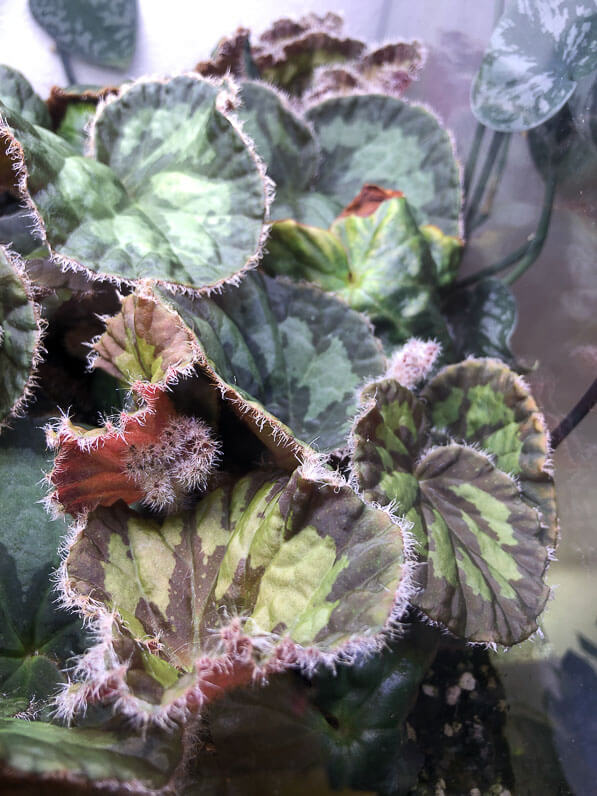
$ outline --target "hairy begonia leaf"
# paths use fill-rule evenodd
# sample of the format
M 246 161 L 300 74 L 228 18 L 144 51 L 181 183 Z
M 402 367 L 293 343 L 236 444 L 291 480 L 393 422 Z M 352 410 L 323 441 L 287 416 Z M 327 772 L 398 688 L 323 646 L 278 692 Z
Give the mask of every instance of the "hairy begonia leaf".
M 263 266 L 271 274 L 287 275 L 299 280 L 308 280 L 343 299 L 353 308 L 366 314 L 374 324 L 376 332 L 389 347 L 403 343 L 412 336 L 433 337 L 449 345 L 449 333 L 439 307 L 435 267 L 425 237 L 421 234 L 405 197 L 395 197 L 381 203 L 373 214 L 366 217 L 344 215 L 334 221 L 329 230 L 303 225 L 291 220 L 277 222 L 273 225 Z
M 224 88 L 190 74 L 163 81 L 137 83 L 122 90 L 120 95 L 105 105 L 93 123 L 94 157 L 83 157 L 63 139 L 44 129 L 30 125 L 13 112 L 6 113 L 8 126 L 2 129 L 6 149 L 27 170 L 21 188 L 24 200 L 34 203 L 41 231 L 58 260 L 74 268 L 84 269 L 93 277 L 108 276 L 120 282 L 146 278 L 207 288 L 216 286 L 253 265 L 261 247 L 268 204 L 266 183 L 259 163 L 248 142 L 219 107 Z
M 519 483 L 523 500 L 539 512 L 542 525 L 541 540 L 546 544 L 555 545 L 558 532 L 555 490 L 549 462 L 550 456 L 549 438 L 545 421 L 524 381 L 500 361 L 488 359 L 470 360 L 444 368 L 422 391 L 421 396 L 427 403 L 434 428 L 447 432 L 453 439 L 477 446 L 495 457 L 496 464 L 502 471 L 515 477 Z
M 436 224 L 447 236 L 459 235 L 461 200 L 459 170 L 450 136 L 430 111 L 387 96 L 370 94 L 330 99 L 312 106 L 304 117 L 314 132 L 317 150 L 310 145 L 308 151 L 294 157 L 302 178 L 293 183 L 283 177 L 280 200 L 273 203 L 272 217 L 276 219 L 291 218 L 301 223 L 327 228 L 365 184 L 372 183 L 391 190 L 400 190 L 411 204 L 418 224 Z M 291 152 L 288 141 L 289 131 L 302 129 L 279 98 L 270 90 L 252 84 L 247 94 L 245 107 L 238 110 L 240 118 L 249 122 L 248 128 L 270 173 L 283 175 Z
M 0 427 L 9 415 L 17 413 L 31 392 L 34 369 L 40 356 L 40 345 L 41 329 L 39 311 L 30 296 L 30 288 L 25 278 L 10 261 L 6 251 L 0 247 Z
M 342 18 L 335 14 L 328 13 L 323 17 L 313 14 L 306 15 L 297 21 L 285 18 L 275 21 L 271 27 L 262 34 L 251 49 L 253 59 L 262 78 L 292 94 L 300 95 L 309 83 L 316 68 L 324 64 L 342 62 L 356 58 L 366 50 L 366 45 L 361 41 L 344 36 L 342 32 Z
M 365 319 L 336 298 L 311 287 L 273 279 L 261 274 L 249 274 L 238 287 L 207 299 L 176 295 L 171 300 L 195 334 L 213 371 L 251 406 L 257 404 L 283 423 L 301 440 L 323 451 L 328 451 L 344 446 L 351 419 L 357 408 L 355 390 L 364 381 L 384 371 L 384 358 L 380 346 Z
M 479 451 L 456 444 L 430 448 L 425 404 L 394 380 L 386 379 L 370 385 L 362 393 L 363 410 L 353 431 L 353 471 L 365 498 L 382 504 L 395 503 L 395 510 L 413 523 L 412 531 L 423 564 L 418 575 L 422 590 L 414 596 L 413 602 L 433 619 L 469 640 L 513 644 L 527 638 L 537 627 L 537 619 L 547 601 L 548 589 L 543 581 L 548 559 L 547 549 L 540 540 L 541 528 L 538 513 L 522 499 L 517 484 Z
M 130 385 L 137 381 L 166 384 L 177 379 L 183 374 L 190 371 L 198 361 L 199 353 L 194 335 L 184 324 L 178 314 L 152 295 L 139 292 L 121 298 L 121 312 L 107 320 L 105 333 L 93 344 L 94 366 L 101 368 L 116 378 Z
M 268 176 L 275 181 L 276 189 L 275 210 L 277 217 L 283 217 L 290 209 L 291 198 L 298 192 L 308 190 L 315 177 L 319 163 L 319 153 L 317 143 L 310 128 L 301 117 L 296 114 L 280 94 L 266 84 L 246 81 L 242 85 L 240 95 L 242 104 L 239 114 L 243 122 L 243 128 L 255 143 L 257 151 L 267 165 Z
M 200 708 L 224 691 L 295 665 L 312 666 L 319 658 L 332 657 L 349 648 L 375 646 L 409 583 L 404 581 L 401 530 L 384 511 L 367 506 L 347 485 L 323 469 L 306 465 L 290 477 L 260 470 L 216 488 L 192 509 L 163 520 L 144 517 L 120 504 L 110 508 L 100 507 L 90 514 L 69 551 L 63 587 L 70 602 L 96 618 L 105 669 L 98 668 L 98 650 L 79 660 L 78 670 L 83 679 L 62 697 L 61 706 L 65 715 L 97 697 L 115 701 L 126 713 L 158 720 Z
M 539 125 L 552 117 L 572 95 L 580 78 L 589 74 L 597 68 L 597 12 L 591 0 L 511 0 L 494 31 L 472 89 L 471 102 L 473 112 L 480 122 L 496 130 L 507 132 L 524 131 Z
M 179 414 L 161 386 L 157 387 L 136 383 L 134 393 L 142 407 L 134 412 L 121 412 L 118 423 L 108 421 L 104 427 L 91 429 L 76 426 L 66 417 L 47 431 L 48 444 L 58 450 L 49 480 L 54 489 L 50 500 L 74 516 L 100 505 L 109 506 L 121 499 L 130 504 L 140 500 L 151 509 L 173 511 L 198 489 L 205 489 L 219 456 L 219 447 L 208 424 L 201 419 Z
M 49 128 L 51 127 L 51 120 L 47 106 L 34 90 L 29 81 L 18 71 L 6 65 L 0 65 L 0 103 L 18 112 L 30 123 Z
M 510 289 L 499 279 L 490 277 L 482 280 L 469 289 L 461 289 L 451 293 L 442 308 L 449 324 L 458 359 L 463 359 L 469 356 L 498 358 L 509 364 L 513 363 L 514 357 L 510 347 L 510 342 L 517 320 L 517 309 L 515 299 Z
M 90 63 L 123 69 L 127 67 L 134 53 L 136 39 L 137 19 L 137 0 L 104 0 L 99 4 L 94 0 L 29 0 L 29 6 L 35 19 L 56 42 L 57 47 L 71 55 L 75 55 Z
M 43 453 L 43 434 L 41 430 L 29 428 L 29 421 L 21 420 L 11 432 L 4 434 L 0 446 L 0 500 L 2 507 L 0 532 L 0 692 L 15 702 L 11 710 L 15 713 L 31 709 L 34 713 L 44 709 L 48 700 L 65 680 L 62 669 L 72 655 L 81 651 L 82 634 L 80 620 L 56 606 L 52 571 L 57 567 L 59 540 L 67 529 L 62 521 L 51 521 L 41 504 L 45 492 L 40 483 L 47 463 Z
M 460 228 L 461 196 L 459 170 L 450 136 L 431 112 L 422 107 L 408 104 L 398 99 L 379 95 L 365 95 L 327 100 L 310 108 L 305 117 L 312 124 L 321 150 L 321 165 L 311 194 L 298 200 L 293 218 L 304 223 L 327 226 L 367 182 L 387 188 L 402 191 L 409 201 L 419 224 L 433 223 L 446 234 L 458 236 Z M 325 197 L 328 217 L 325 221 L 320 214 L 321 197 Z
M 76 782 L 82 785 L 90 781 L 97 786 L 104 780 L 109 781 L 109 789 L 113 790 L 115 782 L 126 784 L 126 788 L 158 788 L 167 785 L 182 756 L 179 732 L 155 730 L 140 732 L 61 727 L 41 721 L 0 718 L 0 763 L 8 766 L 15 777 L 19 773 L 44 777 L 33 781 L 32 787 L 39 786 L 39 793 L 54 792 L 51 782 Z

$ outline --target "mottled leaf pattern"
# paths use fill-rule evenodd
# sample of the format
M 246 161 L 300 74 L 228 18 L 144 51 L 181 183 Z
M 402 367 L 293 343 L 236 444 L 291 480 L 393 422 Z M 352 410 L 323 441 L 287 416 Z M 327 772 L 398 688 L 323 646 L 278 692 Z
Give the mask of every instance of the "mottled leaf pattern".
M 315 133 L 316 150 L 309 137 L 307 150 L 293 156 L 298 132 L 304 140 L 306 134 L 281 101 L 272 91 L 249 84 L 246 109 L 239 109 L 240 118 L 248 121 L 248 129 L 271 174 L 285 174 L 289 159 L 294 159 L 291 173 L 300 172 L 300 179 L 291 182 L 284 176 L 279 201 L 274 202 L 271 215 L 276 219 L 292 219 L 305 224 L 326 229 L 366 183 L 373 183 L 383 188 L 401 191 L 410 202 L 418 224 L 436 224 L 446 236 L 459 236 L 461 197 L 458 166 L 450 136 L 430 111 L 387 96 L 370 94 L 336 98 L 311 106 L 304 117 Z
M 374 183 L 382 187 L 403 191 L 413 209 L 418 224 L 436 224 L 447 235 L 459 236 L 461 201 L 459 171 L 450 136 L 430 111 L 394 98 L 377 95 L 367 95 L 327 100 L 309 109 L 305 117 L 313 126 L 321 150 L 322 164 L 311 193 L 297 199 L 294 218 L 304 223 L 327 227 L 365 183 Z M 322 196 L 328 201 L 322 207 Z
M 43 454 L 43 432 L 31 427 L 28 421 L 20 421 L 13 430 L 3 435 L 0 447 L 0 498 L 2 506 L 0 525 L 0 692 L 11 702 L 10 713 L 46 711 L 48 701 L 66 679 L 62 671 L 71 656 L 81 651 L 83 637 L 80 621 L 72 615 L 56 607 L 51 574 L 58 564 L 57 547 L 66 527 L 63 521 L 50 521 L 41 503 L 45 491 L 40 483 L 47 461 Z
M 44 102 L 36 93 L 28 80 L 18 71 L 6 65 L 0 65 L 0 102 L 7 107 L 20 113 L 28 122 L 49 128 L 51 124 L 50 114 Z
M 223 88 L 193 76 L 179 76 L 168 81 L 135 83 L 104 107 L 94 124 L 95 158 L 83 157 L 61 137 L 27 123 L 15 113 L 9 113 L 3 135 L 17 163 L 22 154 L 28 180 L 21 186 L 25 200 L 33 201 L 48 242 L 58 258 L 75 268 L 86 268 L 91 275 L 131 281 L 141 277 L 211 288 L 252 266 L 261 246 L 267 202 L 265 182 L 259 165 L 247 142 L 227 117 L 215 107 Z
M 209 366 L 232 392 L 227 395 L 234 402 L 239 396 L 251 407 L 262 408 L 286 425 L 296 437 L 322 451 L 328 451 L 344 446 L 351 420 L 357 408 L 355 391 L 365 380 L 384 372 L 384 358 L 379 345 L 365 319 L 337 299 L 316 289 L 270 278 L 260 274 L 248 274 L 239 287 L 208 299 L 175 295 L 170 299 L 197 338 Z
M 354 309 L 364 312 L 374 324 L 376 332 L 389 347 L 403 343 L 411 336 L 433 337 L 443 342 L 447 349 L 450 344 L 449 333 L 439 308 L 435 265 L 425 238 L 419 229 L 406 199 L 402 197 L 395 197 L 382 202 L 371 216 L 342 215 L 327 231 L 288 220 L 273 224 L 263 265 L 266 271 L 312 282 L 344 299 Z
M 179 733 L 170 731 L 118 732 L 101 729 L 68 728 L 37 721 L 21 719 L 0 719 L 0 761 L 14 772 L 44 777 L 30 788 L 40 787 L 39 792 L 50 792 L 51 781 L 88 780 L 98 785 L 104 780 L 109 781 L 108 788 L 113 789 L 115 782 L 126 783 L 126 787 L 159 788 L 167 784 L 182 755 Z
M 545 421 L 525 382 L 501 362 L 489 359 L 471 360 L 447 367 L 438 374 L 421 393 L 421 398 L 427 402 L 434 427 L 445 431 L 456 440 L 479 446 L 493 456 L 499 469 L 517 478 L 520 485 L 522 498 L 531 506 L 540 512 L 542 527 L 540 537 L 543 543 L 552 545 L 556 544 L 558 532 L 555 490 L 549 462 L 550 455 L 548 434 Z
M 471 640 L 514 644 L 529 636 L 537 627 L 536 621 L 547 600 L 548 590 L 543 581 L 548 559 L 537 511 L 523 499 L 515 481 L 503 472 L 504 458 L 495 465 L 480 451 L 454 443 L 432 448 L 428 412 L 435 426 L 442 426 L 438 405 L 446 412 L 458 410 L 453 392 L 443 404 L 434 403 L 430 390 L 442 378 L 440 374 L 422 394 L 425 403 L 391 378 L 372 383 L 362 393 L 362 411 L 353 431 L 353 471 L 365 499 L 383 504 L 395 503 L 394 510 L 412 523 L 411 531 L 422 565 L 419 571 L 420 592 L 412 599 L 416 605 L 455 633 Z M 470 419 L 485 428 L 492 403 L 479 402 Z M 496 364 L 509 374 L 505 367 L 490 360 L 468 361 L 465 366 L 472 363 L 489 368 Z M 496 388 L 493 393 L 494 404 L 505 398 Z
M 12 263 L 6 251 L 0 247 L 0 426 L 12 414 L 18 413 L 31 391 L 34 369 L 40 356 L 41 323 L 38 309 L 30 296 L 31 290 L 24 276 Z
M 123 69 L 127 67 L 134 53 L 136 37 L 137 17 L 137 0 L 29 0 L 29 7 L 36 20 L 56 42 L 59 49 L 95 64 Z
M 366 506 L 349 487 L 323 470 L 309 470 L 308 464 L 290 476 L 258 471 L 214 490 L 192 510 L 161 520 L 145 518 L 120 504 L 92 512 L 71 549 L 66 566 L 66 586 L 74 603 L 93 613 L 88 596 L 119 612 L 121 630 L 113 644 L 112 628 L 103 641 L 124 666 L 114 663 L 105 671 L 103 697 L 117 699 L 124 710 L 145 711 L 154 718 L 202 706 L 221 692 L 290 665 L 309 665 L 325 654 L 335 655 L 346 645 L 373 643 L 390 618 L 402 578 L 402 541 L 400 528 L 383 512 Z M 83 682 L 62 700 L 65 711 L 98 694 L 98 672 L 94 682 Z M 86 670 L 85 658 L 79 664 L 80 673 Z
M 511 0 L 491 37 L 490 43 L 473 86 L 471 98 L 472 110 L 482 123 L 496 130 L 508 132 L 528 130 L 550 119 L 572 95 L 580 78 L 589 74 L 597 68 L 597 13 L 594 3 L 583 0 Z

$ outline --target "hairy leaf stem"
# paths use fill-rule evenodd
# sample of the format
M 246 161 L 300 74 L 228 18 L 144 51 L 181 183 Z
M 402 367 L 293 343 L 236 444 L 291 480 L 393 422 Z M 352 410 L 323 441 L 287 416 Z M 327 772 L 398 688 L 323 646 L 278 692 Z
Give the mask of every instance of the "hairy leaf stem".
M 476 168 L 479 153 L 486 129 L 487 128 L 478 121 L 468 159 L 465 168 L 463 186 L 465 196 L 467 198 Z

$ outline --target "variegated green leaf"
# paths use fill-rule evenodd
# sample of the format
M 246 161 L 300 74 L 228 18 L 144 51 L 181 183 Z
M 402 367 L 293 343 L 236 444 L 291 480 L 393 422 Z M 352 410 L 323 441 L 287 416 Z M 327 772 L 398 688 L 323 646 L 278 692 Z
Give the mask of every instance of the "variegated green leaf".
M 82 650 L 83 635 L 80 621 L 71 614 L 57 608 L 52 573 L 57 567 L 59 542 L 66 529 L 64 522 L 49 519 L 41 503 L 45 492 L 40 482 L 48 462 L 43 454 L 43 432 L 24 419 L 3 436 L 0 448 L 0 499 L 2 506 L 0 525 L 0 690 L 10 703 L 9 714 L 47 712 L 48 702 L 66 678 L 62 671 L 71 657 Z
M 43 234 L 57 258 L 75 268 L 84 269 L 93 277 L 107 276 L 121 282 L 144 278 L 181 283 L 200 288 L 214 287 L 252 266 L 261 246 L 267 209 L 266 187 L 261 168 L 249 144 L 218 105 L 223 88 L 188 74 L 164 81 L 138 83 L 122 91 L 95 119 L 93 135 L 95 157 L 83 157 L 62 138 L 24 121 L 19 115 L 9 111 L 2 133 L 14 159 L 28 171 L 23 198 L 34 201 Z
M 242 104 L 239 113 L 243 123 L 243 128 L 255 143 L 257 151 L 267 165 L 268 176 L 275 181 L 276 195 L 275 207 L 276 217 L 284 218 L 290 212 L 292 197 L 299 192 L 308 190 L 315 177 L 319 163 L 319 152 L 315 138 L 310 128 L 301 117 L 296 114 L 282 96 L 267 84 L 247 81 L 242 84 L 240 96 Z
M 0 426 L 10 415 L 18 412 L 30 394 L 33 383 L 34 370 L 40 355 L 41 322 L 38 309 L 31 297 L 31 290 L 26 278 L 12 262 L 7 252 L 0 246 Z
M 196 337 L 211 370 L 222 380 L 231 400 L 243 399 L 247 405 L 282 421 L 296 437 L 324 452 L 344 446 L 351 420 L 357 409 L 355 390 L 367 379 L 378 375 L 384 370 L 384 358 L 380 346 L 365 319 L 337 299 L 314 288 L 273 279 L 260 274 L 249 274 L 238 288 L 231 288 L 208 299 L 177 295 L 170 299 Z
M 179 732 L 158 730 L 131 732 L 97 729 L 67 728 L 38 721 L 0 718 L 0 762 L 10 768 L 13 780 L 27 776 L 32 793 L 57 793 L 59 787 L 76 783 L 81 787 L 88 782 L 98 786 L 103 782 L 112 791 L 116 782 L 128 789 L 160 788 L 167 785 L 182 756 Z M 28 778 L 36 775 L 40 778 L 32 781 Z
M 29 6 L 35 19 L 56 42 L 58 48 L 92 63 L 99 65 L 124 69 L 129 63 L 133 55 L 135 47 L 137 22 L 137 0 L 67 0 L 29 0 Z
M 403 197 L 395 197 L 382 202 L 374 213 L 365 217 L 357 215 L 342 215 L 326 230 L 307 226 L 290 220 L 277 222 L 272 229 L 263 266 L 271 275 L 280 274 L 314 282 L 324 289 L 333 292 L 355 309 L 364 312 L 375 325 L 376 332 L 389 347 L 401 344 L 412 336 L 433 337 L 443 342 L 447 349 L 450 344 L 450 336 L 439 308 L 438 283 L 435 266 L 425 238 L 417 226 L 407 200 Z
M 428 384 L 421 394 L 421 398 L 427 402 L 433 426 L 448 433 L 454 439 L 477 446 L 495 457 L 496 464 L 502 471 L 515 477 L 519 482 L 523 499 L 540 513 L 543 529 L 540 536 L 545 544 L 556 544 L 558 530 L 554 482 L 549 465 L 549 439 L 545 421 L 525 382 L 501 362 L 489 359 L 470 360 L 446 367 Z
M 29 81 L 18 71 L 6 65 L 0 65 L 0 103 L 9 108 L 21 114 L 28 122 L 49 128 L 51 127 L 51 121 L 47 106 L 34 90 Z
M 386 379 L 370 385 L 362 392 L 363 410 L 353 432 L 353 472 L 365 498 L 382 504 L 395 503 L 394 511 L 410 520 L 419 558 L 423 562 L 417 575 L 421 589 L 412 601 L 432 618 L 468 640 L 513 644 L 529 636 L 537 628 L 537 619 L 547 600 L 548 590 L 543 581 L 548 559 L 547 549 L 540 539 L 541 529 L 538 513 L 524 501 L 515 482 L 478 451 L 456 444 L 431 448 L 425 404 L 394 380 Z
M 63 586 L 71 602 L 94 615 L 103 631 L 99 649 L 104 649 L 105 672 L 97 668 L 98 650 L 80 661 L 78 669 L 84 680 L 65 693 L 61 709 L 66 713 L 95 698 L 117 700 L 123 711 L 157 720 L 200 708 L 224 691 L 289 666 L 312 664 L 325 655 L 334 656 L 346 648 L 374 644 L 386 625 L 403 588 L 401 530 L 384 512 L 366 506 L 349 487 L 321 469 L 305 466 L 290 476 L 256 471 L 235 482 L 229 482 L 207 495 L 196 508 L 160 521 L 137 514 L 120 504 L 92 512 L 69 552 Z M 118 611 L 118 626 L 110 620 L 112 610 Z
M 508 132 L 528 130 L 550 119 L 572 95 L 580 78 L 589 74 L 597 68 L 597 13 L 594 3 L 589 0 L 511 0 L 494 31 L 472 90 L 471 103 L 473 112 L 482 123 L 496 130 Z
M 56 131 L 59 136 L 65 140 L 75 148 L 79 154 L 84 155 L 86 146 L 88 139 L 88 130 L 91 124 L 96 111 L 96 104 L 81 102 L 68 104 L 66 108 L 65 113 Z
M 365 95 L 327 100 L 310 108 L 305 117 L 313 126 L 321 150 L 322 164 L 311 193 L 297 198 L 294 218 L 301 222 L 326 227 L 351 199 L 358 194 L 364 183 L 373 183 L 382 187 L 402 191 L 409 201 L 418 224 L 435 224 L 447 235 L 458 236 L 460 229 L 461 195 L 459 170 L 450 136 L 430 111 L 394 98 L 377 95 Z M 322 197 L 327 201 L 322 209 Z
M 435 264 L 438 283 L 442 288 L 452 283 L 457 275 L 464 246 L 463 240 L 456 236 L 444 234 L 439 227 L 432 225 L 424 225 L 420 229 L 426 240 L 429 247 Z
M 331 99 L 311 107 L 304 117 L 315 133 L 316 151 L 299 123 L 271 90 L 253 84 L 247 93 L 246 108 L 239 108 L 239 116 L 245 120 L 270 173 L 282 175 L 282 188 L 279 201 L 274 202 L 271 215 L 276 219 L 290 218 L 308 225 L 327 228 L 366 183 L 374 183 L 384 188 L 402 191 L 410 203 L 418 224 L 436 224 L 447 236 L 459 235 L 461 203 L 459 172 L 451 138 L 432 113 L 422 107 L 412 106 L 392 97 L 371 94 Z M 300 179 L 291 183 L 284 174 L 296 145 L 293 140 L 307 140 L 309 149 L 294 156 L 293 174 L 299 169 Z

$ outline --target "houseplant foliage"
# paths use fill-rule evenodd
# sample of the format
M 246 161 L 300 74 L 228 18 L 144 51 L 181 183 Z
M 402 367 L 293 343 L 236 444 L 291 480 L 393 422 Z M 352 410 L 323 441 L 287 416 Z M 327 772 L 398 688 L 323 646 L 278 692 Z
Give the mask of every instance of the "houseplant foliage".
M 343 35 L 336 17 L 278 21 L 254 46 L 241 30 L 192 73 L 98 90 L 72 89 L 44 104 L 23 76 L 6 67 L 0 74 L 0 183 L 10 210 L 0 216 L 2 309 L 2 418 L 26 413 L 0 441 L 5 503 L 0 688 L 5 695 L 0 730 L 0 754 L 7 778 L 39 777 L 149 792 L 217 792 L 224 773 L 234 792 L 248 792 L 247 778 L 282 733 L 294 739 L 297 769 L 322 768 L 332 786 L 403 793 L 418 774 L 403 724 L 436 652 L 440 628 L 466 641 L 511 646 L 534 634 L 549 593 L 544 574 L 558 535 L 548 429 L 508 347 L 516 313 L 512 295 L 499 279 L 483 279 L 470 291 L 457 284 L 463 237 L 461 178 L 451 135 L 431 111 L 400 98 L 423 61 L 421 45 L 401 42 L 375 51 Z M 82 389 L 56 402 L 62 378 Z M 105 309 L 100 321 L 79 311 L 92 303 Z M 39 365 L 44 324 L 49 358 Z M 54 460 L 44 461 L 42 425 Z M 27 407 L 37 367 L 39 390 Z

